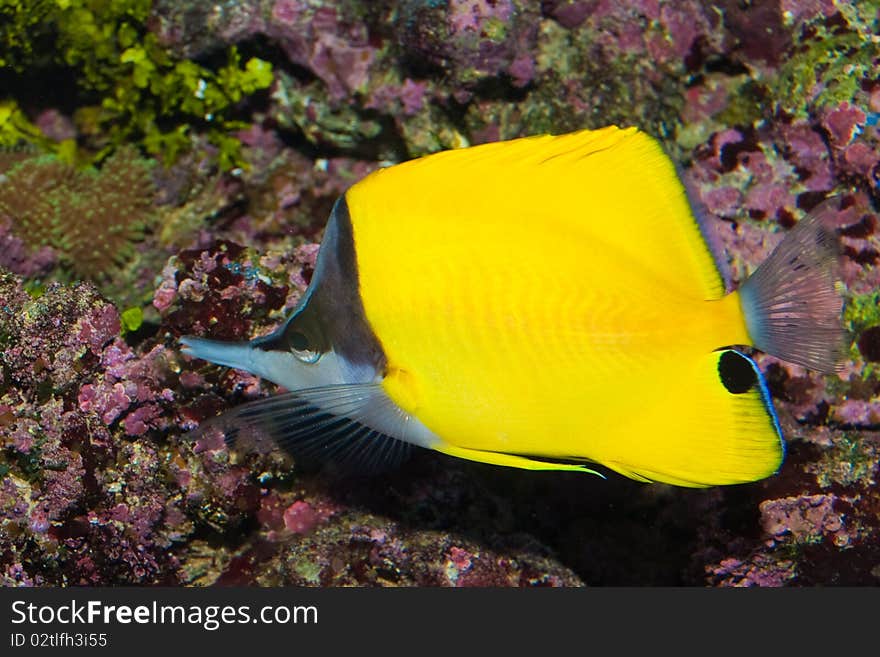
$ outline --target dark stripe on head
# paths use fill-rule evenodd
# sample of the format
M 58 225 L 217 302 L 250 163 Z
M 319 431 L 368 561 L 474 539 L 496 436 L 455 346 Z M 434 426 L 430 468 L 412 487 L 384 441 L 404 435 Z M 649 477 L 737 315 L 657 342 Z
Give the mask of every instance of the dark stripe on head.
M 330 337 L 336 351 L 352 363 L 374 365 L 378 372 L 385 372 L 386 358 L 379 341 L 368 323 L 360 294 L 356 250 L 349 208 L 343 195 L 335 204 L 329 224 L 335 227 L 335 239 L 330 256 L 326 260 L 326 269 L 315 293 L 315 302 L 327 323 L 326 334 Z
M 341 197 L 336 203 L 326 227 L 312 281 L 302 300 L 283 328 L 258 345 L 264 349 L 300 349 L 304 342 L 311 349 L 324 353 L 331 349 L 354 365 L 370 365 L 380 374 L 385 371 L 386 359 L 380 343 L 368 323 L 360 295 L 356 253 L 350 214 L 345 198 Z

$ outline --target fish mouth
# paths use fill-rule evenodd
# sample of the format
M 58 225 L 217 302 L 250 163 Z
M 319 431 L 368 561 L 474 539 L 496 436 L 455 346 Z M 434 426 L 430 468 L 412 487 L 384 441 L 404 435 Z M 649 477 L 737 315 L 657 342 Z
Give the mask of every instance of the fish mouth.
M 180 352 L 191 357 L 198 358 L 219 365 L 251 371 L 252 361 L 252 348 L 248 342 L 227 342 L 187 335 L 180 337 L 178 341 L 183 347 Z

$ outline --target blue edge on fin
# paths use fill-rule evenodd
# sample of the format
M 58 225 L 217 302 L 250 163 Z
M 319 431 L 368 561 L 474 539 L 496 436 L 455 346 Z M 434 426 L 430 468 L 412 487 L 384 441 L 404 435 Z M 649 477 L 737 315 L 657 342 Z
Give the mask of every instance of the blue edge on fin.
M 738 351 L 734 352 L 746 359 L 752 368 L 756 375 L 759 386 L 762 401 L 772 420 L 774 428 L 779 438 L 782 448 L 784 460 L 786 453 L 786 444 L 782 430 L 780 425 L 778 416 L 773 405 L 765 379 L 756 362 L 749 356 Z
M 726 294 L 734 289 L 731 269 L 724 257 L 724 249 L 719 236 L 710 230 L 707 218 L 709 213 L 704 204 L 698 201 L 699 197 L 688 184 L 688 180 L 683 174 L 683 169 L 676 163 L 675 168 L 699 231 L 713 259 L 716 268 Z M 781 445 L 784 459 L 786 455 L 786 442 L 763 375 L 754 359 L 739 351 L 733 350 L 739 355 L 746 359 L 755 373 L 758 381 L 761 397 L 764 406 L 770 416 Z

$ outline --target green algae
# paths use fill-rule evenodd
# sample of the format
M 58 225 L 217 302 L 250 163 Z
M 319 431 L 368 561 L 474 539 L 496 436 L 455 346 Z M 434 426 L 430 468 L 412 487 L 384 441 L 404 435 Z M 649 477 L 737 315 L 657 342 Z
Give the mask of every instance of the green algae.
M 142 308 L 138 306 L 134 306 L 125 310 L 120 313 L 120 321 L 123 334 L 137 331 L 142 326 L 144 317 Z
M 809 470 L 815 474 L 817 482 L 821 488 L 826 489 L 836 485 L 847 487 L 858 485 L 864 487 L 873 486 L 875 482 L 874 475 L 877 468 L 877 454 L 871 443 L 856 434 L 844 432 L 834 443 L 832 449 L 824 452 L 820 460 L 810 466 Z
M 868 293 L 851 295 L 847 298 L 844 310 L 843 321 L 853 339 L 849 347 L 849 357 L 856 362 L 863 361 L 855 339 L 865 330 L 874 326 L 880 325 L 880 291 L 873 291 Z M 880 376 L 880 363 L 864 362 L 862 373 L 863 380 Z
M 302 559 L 294 562 L 293 569 L 306 583 L 313 585 L 320 585 L 320 576 L 323 568 L 320 564 L 310 559 Z
M 729 104 L 716 118 L 724 125 L 750 125 L 779 111 L 799 119 L 807 119 L 820 109 L 834 107 L 845 101 L 852 101 L 860 89 L 860 80 L 874 76 L 880 55 L 880 42 L 876 39 L 879 2 L 873 1 L 849 4 L 841 3 L 838 7 L 843 24 L 822 19 L 814 20 L 802 27 L 797 44 L 776 69 L 753 70 L 730 96 Z
M 880 291 L 873 291 L 868 293 L 852 295 L 848 298 L 844 312 L 844 321 L 852 333 L 858 333 L 867 328 L 880 323 Z
M 804 42 L 803 47 L 784 62 L 777 75 L 770 83 L 775 92 L 776 105 L 798 118 L 807 118 L 812 110 L 836 106 L 846 100 L 851 100 L 859 89 L 859 81 L 873 71 L 876 65 L 875 60 L 880 53 L 874 40 L 856 31 L 831 31 L 820 25 L 815 39 Z
M 227 64 L 216 69 L 176 56 L 164 48 L 146 26 L 153 0 L 37 0 L 33 2 L 1 0 L 0 13 L 0 64 L 29 81 L 60 68 L 75 80 L 80 93 L 74 118 L 81 134 L 92 136 L 98 150 L 76 156 L 87 163 L 100 161 L 124 143 L 137 143 L 169 164 L 193 147 L 195 134 L 201 133 L 217 150 L 216 159 L 222 169 L 244 166 L 240 142 L 232 133 L 246 125 L 232 116 L 235 105 L 243 98 L 269 86 L 274 78 L 271 64 L 254 56 L 244 61 L 233 45 L 227 52 Z M 0 146 L 25 141 L 56 152 L 72 147 L 49 141 L 22 113 L 11 89 L 6 89 L 6 99 L 0 99 Z

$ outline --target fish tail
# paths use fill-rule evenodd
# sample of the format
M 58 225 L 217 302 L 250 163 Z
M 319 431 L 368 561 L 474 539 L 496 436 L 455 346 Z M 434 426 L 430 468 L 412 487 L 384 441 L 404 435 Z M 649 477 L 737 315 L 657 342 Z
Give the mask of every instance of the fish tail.
M 835 199 L 830 199 L 796 225 L 769 256 L 743 284 L 740 289 L 741 301 L 747 327 L 755 347 L 769 354 L 820 372 L 830 373 L 839 370 L 845 344 L 845 335 L 841 320 L 843 301 L 835 286 L 839 280 L 840 245 L 836 234 L 829 221 L 834 212 L 832 203 Z

